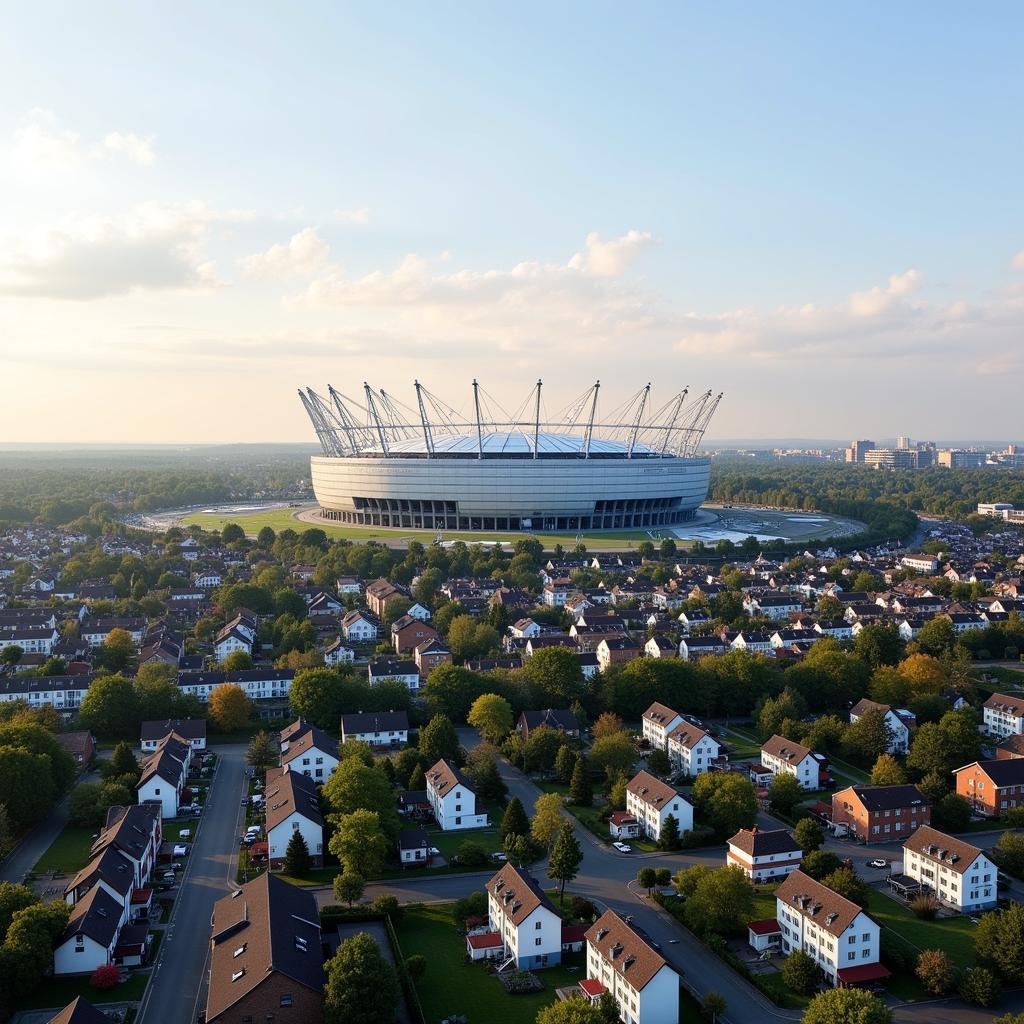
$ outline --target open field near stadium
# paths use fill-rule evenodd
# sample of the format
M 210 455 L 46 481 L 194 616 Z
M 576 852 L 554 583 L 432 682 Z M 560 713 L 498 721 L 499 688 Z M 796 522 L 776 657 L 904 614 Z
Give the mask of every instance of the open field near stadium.
M 672 536 L 683 550 L 698 539 L 711 546 L 722 537 L 738 542 L 750 534 L 762 539 L 781 537 L 787 541 L 810 542 L 823 537 L 854 534 L 863 528 L 863 524 L 822 513 L 807 513 L 748 508 L 703 506 L 697 522 L 672 528 L 663 527 L 649 531 L 637 530 L 583 532 L 583 542 L 589 550 L 631 550 L 644 540 L 658 541 Z M 329 536 L 360 542 L 375 541 L 390 546 L 404 547 L 411 539 L 430 544 L 436 536 L 435 531 L 394 529 L 334 524 L 316 517 L 316 505 L 257 509 L 229 506 L 189 512 L 176 517 L 175 521 L 183 525 L 196 525 L 209 530 L 219 529 L 228 523 L 236 523 L 253 537 L 266 525 L 277 531 L 289 528 L 299 530 L 312 526 L 322 528 Z M 525 536 L 534 537 L 550 548 L 559 543 L 568 549 L 575 545 L 576 533 L 542 533 L 442 531 L 442 540 L 487 544 L 511 544 Z

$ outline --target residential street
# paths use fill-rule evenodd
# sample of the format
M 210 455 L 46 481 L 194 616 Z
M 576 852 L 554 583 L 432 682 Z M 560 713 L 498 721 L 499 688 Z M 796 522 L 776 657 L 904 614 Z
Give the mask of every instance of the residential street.
M 190 1023 L 204 1005 L 211 916 L 214 902 L 233 889 L 235 881 L 235 864 L 243 810 L 241 800 L 246 788 L 245 763 L 246 744 L 210 747 L 220 756 L 207 804 L 157 959 L 152 979 L 141 1004 L 137 1020 L 139 1024 Z

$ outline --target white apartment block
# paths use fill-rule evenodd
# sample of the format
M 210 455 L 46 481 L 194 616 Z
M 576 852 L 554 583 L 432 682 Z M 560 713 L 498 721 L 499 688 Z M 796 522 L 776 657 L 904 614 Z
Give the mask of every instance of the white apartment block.
M 673 788 L 645 771 L 640 771 L 627 785 L 626 803 L 627 811 L 635 817 L 640 824 L 644 834 L 655 841 L 659 840 L 666 821 L 670 815 L 674 816 L 678 824 L 679 836 L 693 829 L 693 806 L 688 799 Z
M 903 873 L 917 881 L 945 904 L 963 913 L 992 909 L 997 905 L 997 867 L 981 849 L 927 826 L 922 826 L 904 844 Z
M 815 790 L 820 788 L 820 765 L 809 748 L 776 734 L 763 744 L 761 750 L 761 762 L 773 775 L 786 774 L 794 776 L 804 790 Z
M 1024 700 L 995 692 L 983 705 L 983 729 L 989 735 L 1002 739 L 1024 733 Z
M 785 829 L 762 830 L 755 825 L 752 829 L 742 829 L 729 839 L 726 860 L 728 866 L 734 866 L 743 871 L 754 884 L 771 883 L 777 882 L 799 868 L 802 861 L 802 850 L 790 832 Z
M 703 730 L 684 720 L 669 733 L 667 744 L 667 752 L 674 772 L 695 777 L 707 771 L 712 761 L 719 756 L 720 746 L 716 740 Z
M 449 761 L 441 759 L 429 769 L 426 775 L 428 800 L 438 824 L 444 831 L 486 827 L 489 823 L 488 814 L 477 812 L 475 791 L 467 777 Z
M 642 733 L 644 738 L 648 740 L 652 748 L 665 750 L 667 746 L 668 735 L 677 726 L 683 722 L 682 716 L 677 712 L 655 701 L 642 715 Z
M 507 864 L 486 883 L 489 929 L 502 938 L 502 962 L 512 961 L 519 969 L 534 969 L 559 964 L 561 957 L 561 940 L 562 920 L 553 905 L 535 880 L 511 864 Z

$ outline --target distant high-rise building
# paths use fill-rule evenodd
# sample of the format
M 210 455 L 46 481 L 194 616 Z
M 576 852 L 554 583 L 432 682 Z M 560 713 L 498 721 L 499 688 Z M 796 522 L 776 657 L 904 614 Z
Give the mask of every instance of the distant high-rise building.
M 846 457 L 846 461 L 850 463 L 861 463 L 865 462 L 865 453 L 875 448 L 875 441 L 866 439 L 851 441 L 850 447 L 845 450 Z
M 878 468 L 901 469 L 917 469 L 917 454 L 916 450 L 875 448 L 865 452 L 864 463 Z
M 938 466 L 946 468 L 957 469 L 980 468 L 986 466 L 987 456 L 985 452 L 961 449 L 940 449 L 937 453 L 936 461 Z
M 906 436 L 902 435 L 898 437 L 897 446 L 897 450 L 909 450 L 912 446 L 912 440 Z

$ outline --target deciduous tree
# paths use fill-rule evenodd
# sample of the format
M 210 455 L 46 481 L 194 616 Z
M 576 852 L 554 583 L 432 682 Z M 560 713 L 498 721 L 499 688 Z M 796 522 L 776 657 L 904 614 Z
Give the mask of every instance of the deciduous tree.
M 803 1016 L 803 1024 L 892 1024 L 892 1012 L 885 1002 L 865 990 L 856 988 L 837 988 L 820 993 L 812 999 Z
M 387 852 L 388 844 L 377 813 L 362 808 L 349 814 L 342 815 L 337 819 L 336 828 L 329 842 L 329 849 L 344 866 L 345 871 L 367 878 L 372 878 L 378 875 L 383 867 Z
M 468 724 L 478 729 L 485 739 L 493 743 L 498 743 L 511 731 L 513 724 L 512 707 L 506 699 L 498 694 L 489 693 L 478 696 L 471 706 L 467 719 Z
M 240 685 L 229 683 L 225 683 L 213 688 L 208 699 L 208 709 L 210 717 L 222 731 L 231 732 L 241 729 L 249 722 L 252 710 L 252 703 Z
M 562 797 L 556 793 L 542 794 L 537 799 L 535 805 L 535 812 L 531 824 L 531 837 L 546 849 L 551 849 L 562 823 Z
M 360 932 L 340 945 L 336 954 L 327 962 L 324 1007 L 324 1024 L 346 1024 L 357 1019 L 364 1024 L 393 1024 L 400 997 L 400 991 L 396 970 L 381 954 L 376 942 L 369 933 Z

